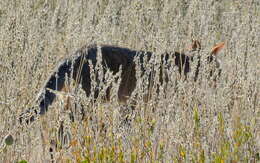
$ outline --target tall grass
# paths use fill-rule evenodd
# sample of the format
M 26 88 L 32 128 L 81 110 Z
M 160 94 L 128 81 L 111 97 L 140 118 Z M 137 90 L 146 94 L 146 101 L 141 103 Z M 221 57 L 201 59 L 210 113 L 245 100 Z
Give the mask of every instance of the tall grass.
M 226 45 L 223 52 L 218 56 L 222 60 L 223 72 L 216 89 L 211 87 L 201 73 L 200 83 L 195 83 L 189 80 L 185 81 L 179 79 L 175 71 L 169 71 L 171 78 L 166 90 L 159 94 L 152 94 L 150 102 L 144 104 L 143 96 L 147 86 L 145 77 L 141 78 L 134 93 L 137 107 L 133 110 L 128 107 L 122 107 L 117 102 L 116 92 L 118 84 L 114 84 L 114 96 L 109 103 L 103 104 L 99 98 L 94 105 L 91 98 L 86 97 L 82 89 L 72 96 L 70 109 L 66 110 L 66 101 L 60 96 L 48 114 L 35 123 L 16 132 L 14 145 L 4 147 L 0 152 L 0 162 L 11 162 L 25 160 L 32 162 L 46 162 L 51 158 L 49 147 L 55 160 L 73 162 L 213 162 L 256 162 L 260 160 L 260 124 L 259 119 L 260 115 L 259 92 L 260 64 L 259 60 L 260 48 L 260 3 L 256 1 L 216 1 L 178 0 L 174 1 L 160 0 L 135 0 L 115 1 L 103 0 L 73 1 L 51 0 L 18 0 L 14 1 L 6 0 L 0 0 L 0 96 L 0 141 L 10 132 L 16 130 L 17 116 L 28 107 L 33 105 L 33 100 L 40 88 L 59 60 L 70 55 L 85 44 L 109 44 L 136 49 L 153 51 L 157 56 L 166 51 L 182 51 L 189 45 L 192 38 L 201 40 L 202 46 L 202 53 L 206 54 L 215 43 L 225 41 Z M 86 113 L 84 121 L 78 111 L 83 108 Z M 72 111 L 76 115 L 75 121 L 71 122 L 69 116 Z

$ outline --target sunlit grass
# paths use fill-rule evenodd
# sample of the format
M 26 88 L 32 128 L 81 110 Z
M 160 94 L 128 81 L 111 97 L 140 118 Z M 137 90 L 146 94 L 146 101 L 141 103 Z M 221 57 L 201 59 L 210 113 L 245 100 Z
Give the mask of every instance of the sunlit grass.
M 0 162 L 46 162 L 52 158 L 58 162 L 213 162 L 260 162 L 259 152 L 260 148 L 259 99 L 259 66 L 260 39 L 259 34 L 260 6 L 259 2 L 235 1 L 188 1 L 134 0 L 120 1 L 98 0 L 79 1 L 39 0 L 15 1 L 1 0 L 0 5 L 0 140 Z M 190 80 L 182 81 L 174 70 L 169 72 L 170 82 L 166 88 L 160 88 L 160 94 L 156 94 L 156 89 L 151 95 L 152 100 L 146 103 L 142 100 L 145 95 L 147 78 L 141 76 L 134 93 L 135 97 L 130 98 L 136 102 L 136 108 L 132 111 L 129 106 L 122 107 L 117 101 L 117 95 L 118 83 L 114 84 L 112 95 L 109 103 L 104 104 L 101 97 L 94 105 L 92 97 L 86 97 L 83 91 L 74 92 L 69 109 L 66 106 L 66 102 L 61 95 L 46 115 L 28 127 L 16 129 L 17 117 L 22 111 L 34 104 L 34 99 L 43 84 L 58 62 L 72 54 L 85 44 L 105 44 L 116 45 L 133 49 L 152 51 L 156 55 L 169 51 L 185 51 L 190 44 L 192 39 L 199 39 L 202 44 L 202 54 L 207 54 L 216 43 L 224 41 L 226 46 L 218 57 L 222 60 L 223 71 L 216 88 L 212 88 L 207 80 L 201 74 L 199 82 L 195 83 Z M 14 131 L 14 142 L 9 139 L 2 143 L 5 136 Z M 86 114 L 83 120 L 79 110 L 83 107 Z M 72 111 L 75 117 L 73 123 L 69 117 Z M 64 131 L 59 130 L 62 122 L 64 126 Z M 67 143 L 64 137 L 71 137 Z M 149 70 L 153 64 L 147 64 Z M 50 146 L 53 151 L 50 155 Z M 113 80 L 108 77 L 109 82 Z M 140 70 L 137 75 L 141 74 Z

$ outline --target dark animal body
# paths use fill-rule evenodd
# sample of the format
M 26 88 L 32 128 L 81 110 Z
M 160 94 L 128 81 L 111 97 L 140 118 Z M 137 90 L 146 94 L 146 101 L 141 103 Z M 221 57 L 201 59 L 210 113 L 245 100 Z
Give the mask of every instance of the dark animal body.
M 91 87 L 91 64 L 94 70 L 96 66 L 98 61 L 98 54 L 101 54 L 101 64 L 104 70 L 108 70 L 115 74 L 122 70 L 121 75 L 121 80 L 118 92 L 118 100 L 121 102 L 126 102 L 128 98 L 134 90 L 136 86 L 137 79 L 136 78 L 136 66 L 135 59 L 137 58 L 141 64 L 142 71 L 146 71 L 145 70 L 142 64 L 147 60 L 148 61 L 153 57 L 153 53 L 149 52 L 132 50 L 127 48 L 105 45 L 100 46 L 92 45 L 90 46 L 86 46 L 77 51 L 76 54 L 64 60 L 57 66 L 55 70 L 50 76 L 47 80 L 39 94 L 36 100 L 37 106 L 27 110 L 19 117 L 20 123 L 24 122 L 28 124 L 34 121 L 36 116 L 40 115 L 44 115 L 48 110 L 49 106 L 53 103 L 56 97 L 55 91 L 61 91 L 65 86 L 66 79 L 73 79 L 81 85 L 81 87 L 85 92 L 87 96 L 90 96 L 92 90 Z M 165 64 L 167 62 L 171 62 L 169 58 L 173 58 L 172 63 L 178 68 L 179 72 L 185 76 L 191 71 L 191 63 L 193 60 L 193 56 L 182 53 L 176 52 L 171 53 L 166 53 L 161 55 L 161 64 Z M 208 58 L 209 63 L 215 61 L 214 56 L 225 44 L 219 44 L 212 50 Z M 192 46 L 191 50 L 200 50 L 200 46 L 199 42 L 195 41 Z M 194 78 L 196 81 L 201 63 L 199 61 L 196 68 Z M 105 95 L 108 101 L 109 99 L 109 88 Z M 95 98 L 98 96 L 99 93 L 97 89 L 94 94 Z M 162 72 L 159 77 L 162 78 Z M 31 116 L 24 116 L 29 114 Z M 160 66 L 160 70 L 163 66 Z

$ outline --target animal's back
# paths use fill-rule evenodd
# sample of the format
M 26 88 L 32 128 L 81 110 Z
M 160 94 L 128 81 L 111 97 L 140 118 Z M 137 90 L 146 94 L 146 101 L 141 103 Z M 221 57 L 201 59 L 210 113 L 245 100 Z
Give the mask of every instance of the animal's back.
M 101 65 L 105 72 L 108 70 L 114 74 L 118 73 L 120 68 L 122 68 L 121 81 L 120 86 L 118 92 L 119 101 L 124 103 L 131 94 L 136 86 L 135 67 L 134 59 L 137 55 L 140 56 L 142 63 L 145 56 L 151 57 L 152 53 L 149 52 L 137 51 L 126 48 L 119 47 L 107 45 L 98 46 L 96 45 L 91 45 L 89 46 L 85 46 L 72 55 L 62 61 L 58 65 L 51 74 L 44 85 L 36 99 L 36 103 L 40 109 L 36 108 L 30 109 L 26 111 L 26 113 L 33 112 L 41 115 L 45 114 L 48 110 L 48 108 L 53 102 L 56 97 L 55 91 L 61 91 L 65 87 L 65 83 L 66 79 L 76 81 L 76 84 L 81 84 L 82 88 L 86 93 L 88 97 L 91 93 L 91 77 L 90 62 L 92 65 L 94 70 L 97 65 L 98 55 L 99 53 L 101 56 Z M 110 88 L 108 88 L 106 96 L 107 100 L 109 100 Z M 94 99 L 98 96 L 100 90 L 96 90 Z M 29 121 L 34 121 L 34 117 L 31 117 Z M 101 80 L 100 82 L 105 82 Z M 19 120 L 22 121 L 22 119 Z
M 115 46 L 105 45 L 98 46 L 96 45 L 92 45 L 88 46 L 85 46 L 77 51 L 75 54 L 62 61 L 56 68 L 47 80 L 46 84 L 44 86 L 40 92 L 36 100 L 37 106 L 27 110 L 26 112 L 31 112 L 42 115 L 48 110 L 48 108 L 53 102 L 57 94 L 50 90 L 61 91 L 65 86 L 66 76 L 70 80 L 76 81 L 76 84 L 80 84 L 88 97 L 90 95 L 92 90 L 94 90 L 94 98 L 98 97 L 100 89 L 96 88 L 92 89 L 91 86 L 93 81 L 92 80 L 91 75 L 97 75 L 99 70 L 96 67 L 98 62 L 98 58 L 100 58 L 101 67 L 104 73 L 108 71 L 108 70 L 115 74 L 119 72 L 120 68 L 122 68 L 121 79 L 118 92 L 118 98 L 119 102 L 126 102 L 129 97 L 134 90 L 136 86 L 137 79 L 136 78 L 136 67 L 135 58 L 137 58 L 140 69 L 142 73 L 146 71 L 144 64 L 145 62 L 150 60 L 153 54 L 150 52 L 139 51 Z M 173 64 L 178 67 L 179 72 L 185 76 L 190 70 L 190 63 L 193 57 L 182 53 L 177 52 L 165 53 L 161 55 L 161 60 L 159 70 L 160 83 L 163 79 L 163 65 L 169 61 L 171 55 L 174 59 Z M 222 47 L 223 49 L 224 44 L 221 44 L 213 48 L 211 54 L 215 55 Z M 201 48 L 199 43 L 194 42 L 192 49 L 193 51 Z M 105 82 L 105 79 L 100 79 L 100 76 L 96 76 L 97 83 Z M 109 101 L 110 89 L 110 85 L 106 91 L 106 97 Z M 195 69 L 197 75 L 199 70 L 199 65 Z M 29 121 L 34 121 L 34 117 L 30 117 Z M 149 76 L 149 86 L 152 79 Z M 93 71 L 91 71 L 91 67 L 93 67 Z M 93 72 L 96 74 L 91 74 Z

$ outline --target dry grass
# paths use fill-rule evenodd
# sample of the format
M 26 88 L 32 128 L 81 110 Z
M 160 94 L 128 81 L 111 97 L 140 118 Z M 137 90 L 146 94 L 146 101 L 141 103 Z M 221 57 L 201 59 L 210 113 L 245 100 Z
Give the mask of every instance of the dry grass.
M 14 145 L 1 148 L 0 155 L 0 162 L 11 162 L 25 160 L 32 162 L 45 162 L 50 160 L 49 148 L 52 142 L 57 142 L 57 148 L 53 152 L 55 159 L 59 162 L 170 162 L 256 162 L 260 160 L 260 109 L 259 99 L 260 57 L 260 3 L 256 1 L 222 1 L 210 0 L 206 1 L 184 0 L 169 1 L 165 0 L 130 0 L 120 1 L 98 0 L 79 1 L 37 0 L 15 1 L 1 0 L 0 5 L 0 115 L 0 140 L 15 129 L 17 115 L 33 104 L 33 100 L 41 86 L 59 60 L 73 53 L 77 49 L 84 45 L 93 43 L 118 45 L 135 49 L 149 50 L 157 54 L 167 51 L 183 50 L 192 38 L 201 39 L 203 50 L 208 52 L 215 43 L 222 41 L 226 41 L 226 47 L 220 56 L 223 66 L 223 72 L 216 89 L 210 88 L 207 80 L 201 79 L 201 84 L 177 80 L 176 73 L 172 72 L 171 84 L 167 85 L 167 92 L 151 96 L 158 101 L 152 101 L 145 105 L 141 97 L 145 88 L 145 77 L 141 80 L 135 93 L 138 93 L 137 108 L 133 111 L 120 108 L 115 95 L 109 103 L 105 105 L 98 101 L 93 105 L 89 105 L 92 99 L 86 97 L 80 90 L 72 100 L 74 110 L 79 110 L 82 104 L 87 113 L 86 118 L 82 121 L 77 113 L 74 123 L 69 121 L 69 114 L 64 106 L 64 102 L 61 97 L 52 107 L 51 111 L 37 122 L 16 132 Z M 71 137 L 71 142 L 65 146 L 59 137 Z M 131 116 L 132 121 L 124 122 L 124 115 Z M 62 122 L 64 127 L 63 133 L 58 131 Z M 121 113 L 128 110 L 129 114 Z

